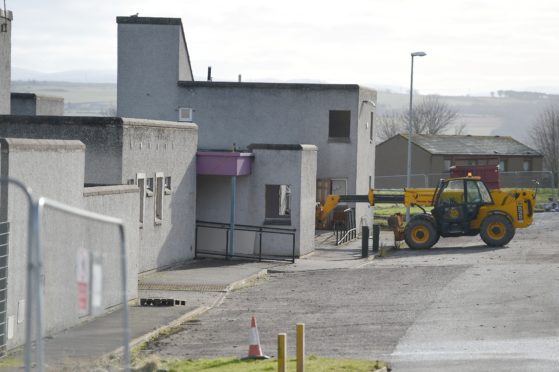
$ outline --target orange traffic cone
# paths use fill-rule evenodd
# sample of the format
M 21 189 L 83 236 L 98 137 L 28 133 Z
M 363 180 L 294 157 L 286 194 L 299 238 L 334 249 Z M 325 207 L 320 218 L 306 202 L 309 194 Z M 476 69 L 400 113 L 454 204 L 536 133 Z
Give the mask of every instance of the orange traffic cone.
M 260 344 L 259 335 L 257 327 L 256 320 L 255 316 L 252 316 L 251 321 L 251 327 L 249 337 L 249 347 L 248 356 L 242 359 L 269 359 L 270 357 L 263 354 Z

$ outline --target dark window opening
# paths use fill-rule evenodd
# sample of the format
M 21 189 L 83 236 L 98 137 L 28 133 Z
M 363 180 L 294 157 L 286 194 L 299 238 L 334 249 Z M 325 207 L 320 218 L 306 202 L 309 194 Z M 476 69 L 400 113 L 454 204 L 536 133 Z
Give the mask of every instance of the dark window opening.
M 329 139 L 338 139 L 349 140 L 350 134 L 350 123 L 351 115 L 350 111 L 346 110 L 329 110 Z
M 290 185 L 266 185 L 265 196 L 265 224 L 291 225 L 291 189 Z

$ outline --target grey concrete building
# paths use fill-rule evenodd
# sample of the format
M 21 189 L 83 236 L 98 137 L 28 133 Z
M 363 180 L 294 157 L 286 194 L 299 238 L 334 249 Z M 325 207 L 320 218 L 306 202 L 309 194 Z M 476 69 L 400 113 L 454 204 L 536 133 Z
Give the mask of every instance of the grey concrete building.
M 196 172 L 195 157 L 197 145 L 197 126 L 191 123 L 185 124 L 157 121 L 120 118 L 87 117 L 9 116 L 0 116 L 0 137 L 48 139 L 81 140 L 85 145 L 84 185 L 89 186 L 135 184 L 144 190 L 138 202 L 143 206 L 136 219 L 139 229 L 141 258 L 138 270 L 142 272 L 168 266 L 194 257 L 194 238 L 196 198 Z
M 64 99 L 61 97 L 39 95 L 32 93 L 11 93 L 11 115 L 35 115 L 58 116 L 64 116 Z
M 137 280 L 140 273 L 181 263 L 194 257 L 195 234 L 197 125 L 193 124 L 179 124 L 159 121 L 117 118 L 59 117 L 37 116 L 0 116 L 0 138 L 10 138 L 1 141 L 0 175 L 17 178 L 33 189 L 36 195 L 45 196 L 76 207 L 123 219 L 126 224 L 129 292 L 128 298 L 137 298 Z M 76 247 L 94 245 L 104 264 L 103 286 L 106 290 L 102 309 L 109 309 L 121 303 L 118 292 L 119 276 L 117 250 L 115 231 L 101 230 L 93 224 L 84 225 L 73 219 L 52 212 L 46 218 L 44 244 L 45 254 L 45 301 L 46 331 L 50 334 L 87 320 L 76 308 L 75 290 L 68 291 L 67 283 L 75 283 L 75 269 L 62 270 L 76 261 Z M 7 318 L 2 321 L 9 331 L 0 344 L 11 348 L 22 344 L 25 321 L 22 311 L 26 300 L 24 290 L 26 266 L 26 202 L 24 196 L 13 187 L 1 187 L 0 226 L 8 223 L 11 227 L 8 260 L 8 280 L 0 280 L 0 286 L 7 286 Z
M 0 115 L 5 114 L 10 114 L 11 65 L 11 31 L 12 29 L 11 24 L 13 17 L 12 11 L 5 11 L 4 9 L 0 9 Z
M 541 171 L 543 166 L 543 157 L 540 153 L 508 136 L 439 135 L 412 135 L 412 174 L 417 174 L 412 179 L 412 186 L 419 187 L 424 187 L 425 179 L 422 175 L 428 175 L 427 179 L 431 186 L 435 185 L 439 178 L 448 173 L 451 166 L 458 165 L 482 165 L 499 164 L 500 172 L 531 171 Z M 376 188 L 402 188 L 406 184 L 407 156 L 407 148 L 408 138 L 406 134 L 399 134 L 377 145 L 376 150 Z
M 317 175 L 318 200 L 324 200 L 326 195 L 332 192 L 346 194 L 365 193 L 373 183 L 375 157 L 373 116 L 375 108 L 376 91 L 357 85 L 325 84 L 300 84 L 201 82 L 193 81 L 185 42 L 180 19 L 166 18 L 118 17 L 118 99 L 117 112 L 122 116 L 163 120 L 194 121 L 199 125 L 199 149 L 245 149 L 252 143 L 298 144 L 304 143 L 318 146 Z M 356 205 L 358 218 L 365 214 L 368 209 L 363 205 Z

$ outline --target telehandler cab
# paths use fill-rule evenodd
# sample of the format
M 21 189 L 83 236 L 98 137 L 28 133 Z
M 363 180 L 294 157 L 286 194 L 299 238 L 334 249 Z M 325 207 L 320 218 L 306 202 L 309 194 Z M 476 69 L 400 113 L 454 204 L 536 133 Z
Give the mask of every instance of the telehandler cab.
M 401 203 L 407 206 L 416 206 L 422 209 L 423 213 L 413 215 L 405 226 L 392 226 L 396 234 L 397 230 L 403 230 L 406 243 L 412 249 L 428 249 L 437 243 L 440 237 L 474 236 L 478 234 L 488 246 L 505 246 L 514 236 L 516 228 L 525 228 L 532 225 L 536 193 L 530 189 L 490 190 L 479 177 L 462 177 L 441 180 L 437 188 L 414 188 L 404 189 L 404 194 L 387 194 L 371 188 L 368 195 L 329 195 L 316 218 L 321 221 L 325 220 L 339 202 L 368 202 L 371 206 L 382 203 Z M 424 207 L 433 207 L 428 213 Z

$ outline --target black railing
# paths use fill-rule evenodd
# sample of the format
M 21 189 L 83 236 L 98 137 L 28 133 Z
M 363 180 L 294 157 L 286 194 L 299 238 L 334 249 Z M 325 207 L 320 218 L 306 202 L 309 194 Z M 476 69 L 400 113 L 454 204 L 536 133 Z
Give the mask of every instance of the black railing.
M 344 210 L 344 221 L 339 221 L 334 223 L 334 230 L 336 238 L 336 246 L 350 241 L 357 238 L 357 231 L 355 217 L 355 211 L 349 207 L 348 209 Z
M 196 220 L 196 227 L 195 250 L 195 257 L 202 255 L 206 255 L 224 257 L 227 259 L 234 258 L 238 258 L 262 261 L 268 261 L 295 262 L 296 229 L 278 228 L 266 226 L 262 226 L 235 224 L 234 231 L 253 232 L 258 235 L 258 250 L 253 254 L 249 254 L 230 252 L 229 245 L 229 239 L 231 228 L 231 224 Z M 292 236 L 291 243 L 291 256 L 278 254 L 263 254 L 263 237 L 265 234 L 288 235 Z M 214 251 L 199 249 L 198 245 L 199 241 L 199 228 L 206 228 L 211 229 L 224 230 L 225 234 L 225 240 L 224 249 Z

